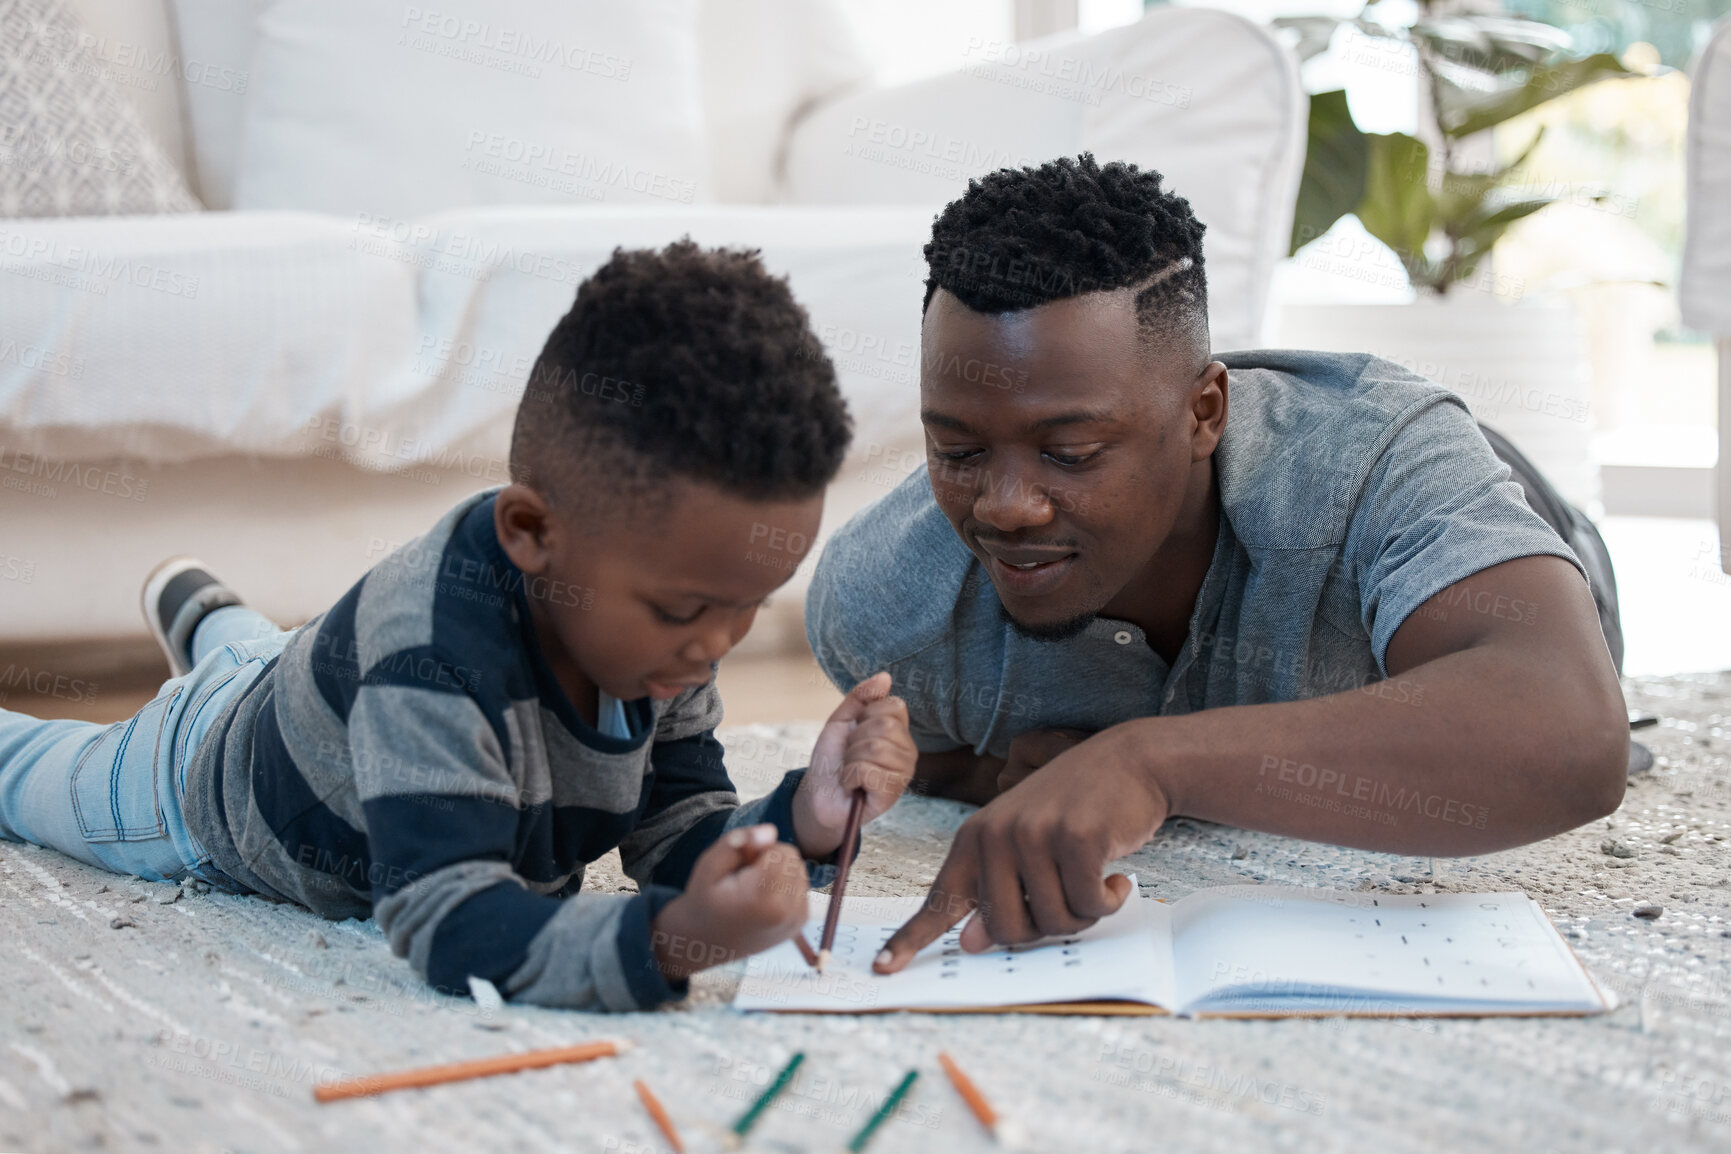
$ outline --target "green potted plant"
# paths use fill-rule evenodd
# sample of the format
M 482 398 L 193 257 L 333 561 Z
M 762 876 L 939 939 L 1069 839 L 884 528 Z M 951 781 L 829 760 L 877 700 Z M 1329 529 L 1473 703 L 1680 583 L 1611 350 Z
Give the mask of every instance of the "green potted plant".
M 1365 133 L 1355 125 L 1343 90 L 1313 95 L 1308 128 L 1309 148 L 1296 208 L 1290 252 L 1295 253 L 1325 233 L 1343 214 L 1352 213 L 1399 258 L 1415 288 L 1440 295 L 1474 275 L 1486 255 L 1511 224 L 1551 203 L 1551 197 L 1521 195 L 1515 182 L 1543 131 L 1510 163 L 1485 167 L 1463 162 L 1461 143 L 1545 102 L 1600 80 L 1633 75 L 1613 54 L 1570 55 L 1568 34 L 1545 24 L 1496 12 L 1471 11 L 1429 0 L 1419 0 L 1419 18 L 1408 26 L 1380 21 L 1381 0 L 1370 0 L 1358 16 L 1343 20 L 1325 16 L 1282 18 L 1273 23 L 1296 35 L 1296 49 L 1302 60 L 1325 49 L 1343 23 L 1364 36 L 1409 44 L 1413 50 L 1431 139 L 1440 142 L 1435 157 L 1426 141 L 1406 133 Z
M 1611 54 L 1571 54 L 1569 35 L 1543 23 L 1437 0 L 1419 0 L 1416 21 L 1386 23 L 1379 8 L 1397 8 L 1371 0 L 1357 16 L 1343 20 L 1325 16 L 1279 19 L 1302 59 L 1325 49 L 1343 24 L 1352 28 L 1358 53 L 1388 67 L 1411 67 L 1419 96 L 1421 133 L 1366 133 L 1356 126 L 1342 90 L 1312 96 L 1307 157 L 1295 212 L 1291 252 L 1313 244 L 1348 212 L 1393 253 L 1399 268 L 1355 245 L 1348 254 L 1327 242 L 1314 251 L 1317 263 L 1361 280 L 1408 281 L 1418 294 L 1414 303 L 1401 305 L 1290 303 L 1283 312 L 1280 344 L 1373 353 L 1398 362 L 1458 392 L 1478 420 L 1508 435 L 1575 504 L 1592 510 L 1600 494 L 1599 470 L 1590 453 L 1592 384 L 1585 336 L 1573 306 L 1565 298 L 1524 299 L 1524 285 L 1499 279 L 1500 301 L 1486 291 L 1492 278 L 1485 258 L 1510 226 L 1553 201 L 1521 188 L 1539 133 L 1511 161 L 1497 164 L 1473 137 L 1549 100 L 1601 80 L 1635 75 Z

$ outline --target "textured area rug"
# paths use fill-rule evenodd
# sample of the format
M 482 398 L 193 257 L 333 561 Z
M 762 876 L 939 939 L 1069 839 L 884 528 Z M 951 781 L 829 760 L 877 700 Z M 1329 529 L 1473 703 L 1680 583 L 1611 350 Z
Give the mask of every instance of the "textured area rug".
M 935 1065 L 940 1048 L 955 1056 L 1010 1120 L 1025 1150 L 1558 1151 L 1727 1150 L 1731 1133 L 1731 673 L 1629 681 L 1628 703 L 1663 719 L 1638 735 L 1657 755 L 1615 816 L 1531 847 L 1469 859 L 1414 859 L 1347 850 L 1179 819 L 1125 863 L 1151 896 L 1172 899 L 1204 886 L 1262 882 L 1397 893 L 1523 889 L 1538 900 L 1600 983 L 1621 996 L 1616 1012 L 1589 1019 L 1187 1021 L 1162 1018 L 888 1015 L 853 1017 L 743 1015 L 729 1008 L 740 966 L 700 975 L 687 1002 L 659 1013 L 609 1016 L 477 1004 L 428 993 L 369 922 L 329 923 L 293 907 L 104 875 L 45 850 L 0 842 L 0 1147 L 9 1150 L 554 1150 L 644 1152 L 667 1149 L 631 1092 L 643 1077 L 667 1105 L 693 1151 L 720 1149 L 724 1131 L 794 1051 L 807 1054 L 799 1075 L 754 1130 L 750 1145 L 761 1150 L 839 1150 L 910 1066 L 924 1076 L 870 1147 L 879 1152 L 992 1148 Z M 311 1088 L 332 1078 L 599 1038 L 628 1037 L 638 1047 L 622 1058 L 320 1106 Z M 852 893 L 922 894 L 967 808 L 913 797 L 868 830 Z M 744 794 L 762 793 L 804 760 L 817 726 L 726 730 L 730 767 Z M 633 889 L 611 857 L 592 870 L 589 885 L 605 892 Z

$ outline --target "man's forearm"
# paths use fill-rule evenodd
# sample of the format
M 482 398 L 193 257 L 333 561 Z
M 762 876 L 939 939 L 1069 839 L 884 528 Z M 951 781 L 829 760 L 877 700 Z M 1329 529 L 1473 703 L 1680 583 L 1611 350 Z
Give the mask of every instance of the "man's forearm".
M 1620 802 L 1625 780 L 1627 730 L 1620 704 L 1607 701 L 1603 681 L 1586 670 L 1579 676 L 1513 658 L 1508 650 L 1485 646 L 1443 656 L 1383 682 L 1307 701 L 1214 709 L 1180 717 L 1139 719 L 1113 728 L 1171 802 L 1173 813 L 1253 829 L 1373 850 L 1428 855 L 1466 855 L 1498 850 L 1553 835 L 1608 813 Z
M 1005 765 L 1004 759 L 975 753 L 971 748 L 964 747 L 952 750 L 920 753 L 909 792 L 983 806 L 998 795 L 998 778 Z

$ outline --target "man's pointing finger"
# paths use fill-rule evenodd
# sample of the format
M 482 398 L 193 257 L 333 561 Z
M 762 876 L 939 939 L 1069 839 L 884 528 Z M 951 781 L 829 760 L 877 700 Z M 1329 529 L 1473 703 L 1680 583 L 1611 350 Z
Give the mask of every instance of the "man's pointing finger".
M 941 936 L 977 906 L 977 860 L 970 845 L 964 847 L 959 837 L 932 886 L 921 910 L 896 931 L 873 962 L 873 971 L 882 974 L 898 972 L 923 948 Z

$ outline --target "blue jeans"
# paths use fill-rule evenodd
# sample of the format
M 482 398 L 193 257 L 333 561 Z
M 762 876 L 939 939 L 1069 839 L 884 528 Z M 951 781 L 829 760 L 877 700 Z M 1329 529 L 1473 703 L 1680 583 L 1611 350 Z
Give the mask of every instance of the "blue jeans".
M 109 725 L 69 720 L 44 720 L 0 708 L 0 837 L 42 845 L 103 869 L 155 881 L 171 881 L 191 877 L 233 887 L 210 864 L 209 856 L 186 827 L 182 804 L 190 758 L 225 705 L 245 690 L 292 636 L 249 608 L 231 606 L 212 611 L 198 626 L 191 644 L 195 665 L 187 675 L 166 681 L 158 695 L 132 718 Z

